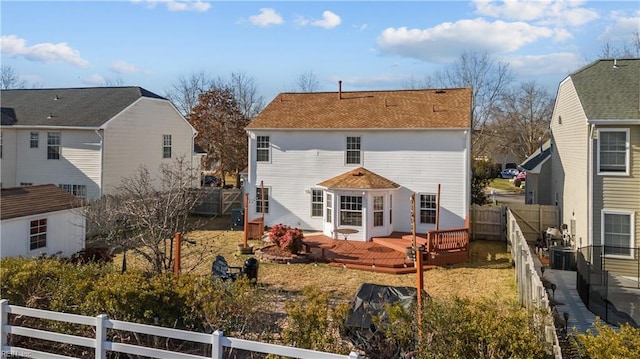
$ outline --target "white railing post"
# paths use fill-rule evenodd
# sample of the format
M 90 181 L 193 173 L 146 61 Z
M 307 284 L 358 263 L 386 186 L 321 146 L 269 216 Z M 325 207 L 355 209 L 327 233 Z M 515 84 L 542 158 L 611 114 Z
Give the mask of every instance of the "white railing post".
M 4 329 L 7 324 L 8 326 L 8 307 L 9 303 L 7 299 L 2 299 L 0 302 L 0 352 L 4 353 L 4 349 L 7 345 L 7 334 Z
M 105 323 L 108 318 L 106 314 L 101 314 L 96 317 L 96 332 L 95 355 L 95 359 L 105 359 L 106 357 L 105 343 L 107 339 L 107 329 Z
M 224 336 L 222 331 L 218 330 L 216 330 L 212 335 L 212 356 L 210 356 L 214 359 L 222 359 L 223 357 L 224 348 L 222 345 L 222 339 Z

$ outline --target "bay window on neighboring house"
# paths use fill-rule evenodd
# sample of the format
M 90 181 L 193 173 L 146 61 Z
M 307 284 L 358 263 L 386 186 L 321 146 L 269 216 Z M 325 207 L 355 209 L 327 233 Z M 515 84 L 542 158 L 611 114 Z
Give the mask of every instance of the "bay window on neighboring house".
M 264 189 L 263 187 L 264 193 L 261 188 L 256 188 L 256 212 L 259 213 L 263 213 L 263 207 L 264 209 L 264 213 L 269 213 L 269 197 L 270 193 L 269 188 L 265 187 Z M 263 192 L 264 194 L 264 199 L 263 196 Z
M 420 223 L 427 224 L 435 224 L 436 220 L 436 194 L 420 194 Z
M 633 218 L 634 212 L 607 210 L 602 210 L 602 226 L 601 233 L 602 243 L 604 247 L 604 254 L 608 256 L 612 256 L 629 258 L 633 257 L 632 249 L 634 242 L 633 234 L 634 222 Z
M 61 145 L 61 136 L 60 132 L 47 132 L 47 160 L 54 160 L 60 159 Z
M 163 135 L 163 148 L 162 146 L 163 152 L 163 159 L 166 159 L 171 158 L 172 154 L 172 135 L 168 134 L 164 134 L 166 135 Z
M 348 136 L 346 139 L 346 145 L 345 164 L 361 164 L 361 137 L 357 136 Z
M 311 216 L 314 217 L 322 217 L 323 211 L 323 190 L 319 189 L 312 189 L 311 192 Z
M 621 129 L 607 128 L 598 130 L 598 174 L 621 175 L 629 174 L 629 129 Z
M 354 226 L 362 227 L 362 210 L 363 196 L 340 196 L 340 221 L 339 225 Z
M 256 162 L 270 162 L 270 140 L 269 136 L 256 136 Z
M 333 194 L 327 193 L 326 196 L 326 222 L 328 223 L 332 223 L 332 219 L 333 213 L 332 208 L 333 210 Z
M 376 227 L 385 225 L 384 224 L 384 196 L 374 196 L 373 199 L 373 225 Z
M 47 219 L 39 219 L 30 221 L 30 250 L 34 250 L 46 247 L 47 223 Z

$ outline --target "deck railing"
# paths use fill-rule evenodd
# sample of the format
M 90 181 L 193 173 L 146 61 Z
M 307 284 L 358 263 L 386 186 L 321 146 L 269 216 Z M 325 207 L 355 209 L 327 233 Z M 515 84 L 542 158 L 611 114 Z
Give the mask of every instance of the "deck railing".
M 453 250 L 460 249 L 467 249 L 469 242 L 469 228 L 454 228 L 456 229 L 435 230 L 427 232 L 427 239 L 425 249 L 427 253 Z
M 73 358 L 67 356 L 14 346 L 8 341 L 9 335 L 23 336 L 47 341 L 74 345 L 93 349 L 95 359 L 102 359 L 107 358 L 107 352 L 122 353 L 160 359 L 201 359 L 206 358 L 223 359 L 224 348 L 232 348 L 254 352 L 297 358 L 339 359 L 358 359 L 362 358 L 356 353 L 352 352 L 348 355 L 342 355 L 284 346 L 229 337 L 225 337 L 221 331 L 208 334 L 114 320 L 110 319 L 104 314 L 94 317 L 56 312 L 11 305 L 3 298 L 0 302 L 0 347 L 1 357 L 37 358 Z M 210 354 L 201 355 L 115 342 L 108 339 L 107 332 L 113 330 L 118 330 L 208 345 L 211 349 Z M 16 325 L 12 324 L 11 316 L 22 316 L 94 327 L 95 337 L 85 337 Z

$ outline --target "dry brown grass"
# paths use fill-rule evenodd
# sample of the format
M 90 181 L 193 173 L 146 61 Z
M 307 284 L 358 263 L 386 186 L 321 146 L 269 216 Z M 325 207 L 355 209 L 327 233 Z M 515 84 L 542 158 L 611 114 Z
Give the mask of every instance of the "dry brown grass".
M 424 271 L 425 290 L 433 297 L 445 297 L 458 296 L 473 299 L 492 296 L 502 301 L 511 301 L 517 299 L 517 291 L 514 272 L 510 262 L 510 256 L 503 243 L 479 240 L 471 243 L 471 262 L 448 267 Z M 361 284 L 366 282 L 394 286 L 416 286 L 416 274 L 396 275 L 330 267 L 325 264 L 278 264 L 261 261 L 259 269 L 259 283 L 266 288 L 281 291 L 297 293 L 308 285 L 317 285 L 337 300 L 348 300 L 352 298 Z M 204 274 L 210 274 L 212 261 L 216 254 L 222 254 L 231 265 L 242 265 L 249 256 L 238 254 L 238 244 L 242 244 L 243 232 L 223 229 L 231 222 L 227 216 L 214 219 L 207 219 L 205 229 L 188 233 L 184 238 L 196 243 L 184 245 L 182 255 L 182 271 L 193 271 Z M 139 266 L 143 264 L 129 253 L 127 257 L 128 266 Z M 266 244 L 260 241 L 249 241 L 256 249 Z M 121 255 L 115 259 L 115 263 L 121 263 Z

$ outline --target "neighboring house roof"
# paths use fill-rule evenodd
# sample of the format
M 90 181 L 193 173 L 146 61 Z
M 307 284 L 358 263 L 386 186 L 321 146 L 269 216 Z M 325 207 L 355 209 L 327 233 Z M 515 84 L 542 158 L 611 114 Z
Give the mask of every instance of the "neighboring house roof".
M 400 187 L 398 184 L 366 169 L 362 167 L 359 167 L 352 170 L 322 182 L 317 185 L 328 188 L 360 189 L 392 189 Z
M 246 129 L 358 129 L 445 128 L 471 128 L 471 104 L 472 90 L 468 88 L 437 90 L 433 89 L 385 91 L 301 93 L 281 93 L 248 125 Z
M 64 210 L 75 208 L 82 206 L 82 200 L 75 196 L 52 184 L 41 185 L 18 187 L 2 188 L 0 192 L 0 219 L 3 220 Z
M 551 143 L 548 139 L 544 144 L 526 159 L 520 166 L 529 172 L 535 173 L 539 173 L 541 165 L 548 160 L 551 156 Z
M 617 120 L 640 119 L 640 59 L 605 59 L 594 62 L 570 75 L 588 120 Z
M 97 87 L 93 88 L 68 88 L 0 90 L 0 101 L 2 109 L 1 125 L 6 126 L 57 126 L 80 127 L 99 127 L 133 103 L 142 97 L 167 100 L 160 96 L 140 87 Z

